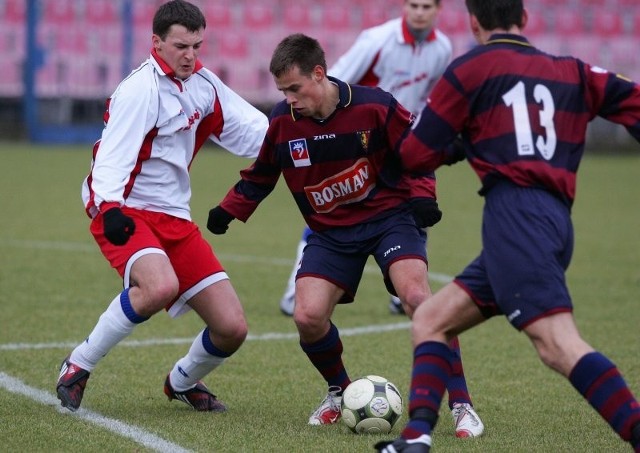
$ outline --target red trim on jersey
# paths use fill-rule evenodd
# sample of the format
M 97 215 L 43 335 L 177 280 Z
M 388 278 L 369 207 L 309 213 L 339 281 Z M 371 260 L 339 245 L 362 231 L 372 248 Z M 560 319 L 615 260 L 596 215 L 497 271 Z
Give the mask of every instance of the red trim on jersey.
M 98 151 L 101 140 L 97 140 L 94 145 L 92 152 L 92 167 L 90 172 L 87 178 L 87 184 L 90 189 L 90 195 L 89 200 L 86 205 L 85 211 L 90 218 L 92 217 L 91 213 L 91 209 L 95 207 L 95 192 L 91 189 L 92 185 L 93 161 L 94 163 Z
M 371 64 L 361 79 L 356 83 L 365 86 L 370 86 L 374 87 L 378 86 L 380 78 L 372 71 L 378 61 L 380 56 L 380 51 L 378 51 L 375 56 Z
M 106 101 L 106 107 L 105 111 L 103 115 L 103 121 L 105 125 L 107 124 L 110 118 L 110 111 L 109 113 L 110 104 L 112 100 L 112 98 L 108 98 Z
M 155 48 L 151 48 L 151 55 L 156 61 L 162 70 L 165 74 L 166 75 L 170 77 L 175 77 L 175 73 L 171 67 L 160 57 Z
M 219 140 L 223 130 L 224 124 L 224 118 L 221 105 L 217 91 L 214 86 L 216 98 L 214 102 L 214 110 L 212 114 L 213 116 L 213 123 L 211 133 L 215 135 Z
M 157 52 L 155 48 L 151 48 L 151 55 L 159 65 L 164 74 L 172 80 L 180 90 L 182 93 L 183 89 L 183 81 L 177 78 L 176 78 L 174 70 L 167 64 Z M 203 68 L 203 64 L 197 59 L 194 66 L 194 73 L 198 71 Z
M 414 46 L 417 44 L 415 38 L 411 32 L 405 17 L 403 17 L 402 24 L 402 30 L 403 38 L 406 43 Z M 430 42 L 436 40 L 436 33 L 434 27 L 430 32 L 425 39 L 426 42 Z
M 142 167 L 142 163 L 150 158 L 152 151 L 152 147 L 153 141 L 157 135 L 159 129 L 155 126 L 146 136 L 143 142 L 139 152 L 138 157 L 136 164 L 124 189 L 123 198 L 126 200 L 132 189 L 134 183 L 137 176 L 141 171 Z
M 220 101 L 214 86 L 215 98 L 213 112 L 202 119 L 196 131 L 195 146 L 192 160 L 209 136 L 213 134 L 219 140 L 224 127 L 224 118 Z

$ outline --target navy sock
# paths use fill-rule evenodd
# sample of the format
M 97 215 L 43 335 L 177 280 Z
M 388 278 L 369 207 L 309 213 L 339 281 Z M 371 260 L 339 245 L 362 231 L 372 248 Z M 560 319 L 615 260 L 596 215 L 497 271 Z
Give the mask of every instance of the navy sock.
M 605 356 L 597 352 L 587 354 L 581 358 L 570 373 L 569 379 L 572 384 L 608 423 L 621 438 L 628 442 L 632 442 L 632 430 L 640 421 L 640 405 L 631 392 L 616 366 Z
M 414 351 L 414 359 L 410 393 L 409 398 L 409 411 L 411 419 L 402 432 L 402 437 L 406 439 L 416 438 L 423 434 L 430 435 L 437 422 L 437 416 L 452 368 L 451 363 L 452 354 L 449 346 L 443 343 L 431 341 L 427 341 L 417 346 Z
M 447 386 L 449 408 L 452 409 L 454 403 L 465 403 L 472 404 L 468 390 L 461 359 L 461 353 L 458 338 L 454 337 L 450 344 L 452 357 L 451 363 L 452 371 Z
M 202 343 L 205 350 L 210 354 L 217 357 L 226 358 L 230 356 L 231 354 L 222 350 L 218 348 L 212 343 L 209 332 L 209 328 L 208 327 L 203 330 L 202 336 Z
M 131 305 L 129 297 L 129 292 L 130 288 L 126 288 L 121 294 L 120 297 L 120 301 L 121 307 L 124 313 L 127 317 L 132 323 L 139 324 L 149 319 L 149 317 L 144 317 L 137 314 Z
M 320 340 L 314 343 L 309 344 L 300 342 L 301 347 L 312 363 L 321 374 L 327 382 L 329 386 L 338 386 L 343 390 L 349 385 L 350 381 L 342 360 L 343 347 L 337 327 L 331 322 L 329 332 Z

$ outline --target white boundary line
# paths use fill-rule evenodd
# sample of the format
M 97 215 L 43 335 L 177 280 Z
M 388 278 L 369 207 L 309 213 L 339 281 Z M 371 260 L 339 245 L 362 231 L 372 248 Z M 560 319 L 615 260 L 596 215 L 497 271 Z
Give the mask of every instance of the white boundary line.
M 410 327 L 410 321 L 390 324 L 373 325 L 353 328 L 340 328 L 340 335 L 346 337 L 381 332 L 386 332 L 407 329 Z M 64 342 L 52 343 L 14 343 L 0 344 L 0 351 L 34 350 L 45 349 L 66 349 L 75 348 L 79 342 L 70 343 Z M 133 347 L 144 347 L 164 345 L 192 344 L 194 338 L 174 338 L 172 339 L 161 339 L 131 340 L 119 342 L 118 346 Z M 280 333 L 274 332 L 256 335 L 249 334 L 245 340 L 249 341 L 298 340 L 298 333 Z
M 104 416 L 96 412 L 82 408 L 75 412 L 71 412 L 61 407 L 56 397 L 42 390 L 27 385 L 20 380 L 0 371 L 0 387 L 12 393 L 21 395 L 41 404 L 55 407 L 59 412 L 82 419 L 123 437 L 128 438 L 150 449 L 164 453 L 189 453 L 189 450 L 133 425 Z M 341 336 L 352 336 L 408 329 L 411 322 L 402 322 L 390 324 L 374 325 L 362 327 L 341 329 Z M 77 343 L 13 343 L 0 345 L 0 351 L 6 351 L 62 348 L 67 349 L 75 347 Z M 123 341 L 117 346 L 140 347 L 173 344 L 191 344 L 194 339 L 177 339 L 154 339 L 134 341 Z M 267 333 L 259 335 L 247 335 L 247 341 L 255 341 L 293 340 L 298 339 L 298 333 Z
M 46 392 L 36 388 L 28 386 L 21 381 L 0 371 L 0 388 L 3 388 L 12 393 L 18 394 L 33 400 L 44 405 L 57 407 L 58 411 L 78 418 L 84 420 L 121 436 L 129 439 L 143 446 L 158 452 L 169 453 L 187 453 L 191 451 L 171 442 L 143 429 L 127 423 L 104 416 L 96 412 L 82 408 L 75 412 L 71 412 L 59 406 L 59 402 L 57 398 Z
M 0 246 L 18 248 L 33 249 L 52 250 L 74 252 L 98 253 L 99 251 L 95 244 L 84 242 L 56 241 L 16 240 L 0 240 Z M 293 259 L 286 258 L 264 257 L 249 255 L 245 255 L 217 253 L 218 258 L 222 261 L 227 261 L 239 263 L 249 263 L 269 265 L 293 267 Z M 429 280 L 441 283 L 447 283 L 454 279 L 450 276 L 445 274 L 433 272 L 429 272 Z M 372 265 L 367 265 L 365 268 L 365 273 L 370 274 L 380 274 L 379 267 Z
M 58 411 L 80 418 L 158 452 L 177 453 L 187 453 L 191 451 L 135 426 L 102 415 L 96 412 L 82 408 L 73 413 L 59 406 L 57 398 L 46 392 L 27 385 L 21 381 L 0 371 L 0 387 L 12 393 L 19 394 L 42 404 L 56 407 Z M 37 241 L 27 240 L 0 241 L 0 245 L 9 247 L 78 252 L 99 252 L 94 244 L 76 242 Z M 245 262 L 292 267 L 292 259 L 230 254 L 220 254 L 219 259 L 240 263 Z M 341 329 L 341 336 L 353 336 L 379 332 L 384 332 L 407 329 L 411 326 L 409 322 Z M 0 351 L 32 350 L 41 349 L 67 349 L 75 347 L 78 343 L 10 343 L 0 345 Z M 127 347 L 143 347 L 174 344 L 190 344 L 194 339 L 177 338 L 175 339 L 156 339 L 123 341 L 119 345 Z M 253 341 L 298 340 L 298 333 L 267 333 L 258 335 L 247 335 L 247 341 Z M 430 280 L 446 283 L 453 279 L 447 275 L 430 272 Z M 375 266 L 366 266 L 365 272 L 379 274 L 380 270 Z

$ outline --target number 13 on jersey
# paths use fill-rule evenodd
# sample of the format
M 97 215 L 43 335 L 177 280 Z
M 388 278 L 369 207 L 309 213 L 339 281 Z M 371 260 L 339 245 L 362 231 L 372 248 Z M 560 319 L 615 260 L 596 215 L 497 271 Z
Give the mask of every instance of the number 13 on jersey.
M 537 138 L 534 149 L 532 129 L 527 100 L 525 83 L 521 81 L 501 97 L 506 105 L 512 109 L 513 119 L 517 145 L 518 155 L 525 156 L 534 155 L 536 148 L 545 160 L 551 160 L 556 150 L 557 138 L 553 121 L 555 106 L 551 92 L 547 87 L 537 83 L 533 89 L 533 96 L 536 103 L 540 104 L 539 118 L 540 126 L 545 129 L 546 140 L 542 135 Z

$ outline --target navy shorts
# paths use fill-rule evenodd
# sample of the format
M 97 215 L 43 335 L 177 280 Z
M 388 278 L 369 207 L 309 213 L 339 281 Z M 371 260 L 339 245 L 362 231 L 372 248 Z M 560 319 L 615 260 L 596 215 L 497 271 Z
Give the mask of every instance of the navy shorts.
M 426 246 L 426 233 L 416 225 L 411 214 L 406 211 L 399 211 L 397 214 L 380 220 L 350 227 L 336 228 L 321 232 L 312 232 L 308 239 L 296 278 L 307 276 L 325 279 L 343 289 L 345 293 L 339 303 L 346 303 L 354 300 L 368 257 L 373 255 L 382 272 L 387 290 L 395 296 L 395 291 L 388 277 L 388 268 L 394 261 L 411 258 L 427 261 Z
M 542 189 L 520 187 L 504 182 L 497 185 L 486 194 L 482 228 L 483 249 L 479 257 L 469 264 L 455 280 L 472 298 L 486 318 L 503 313 L 514 327 L 520 330 L 541 317 L 560 312 L 571 312 L 573 307 L 564 276 L 572 256 L 574 239 L 569 207 L 558 198 Z

